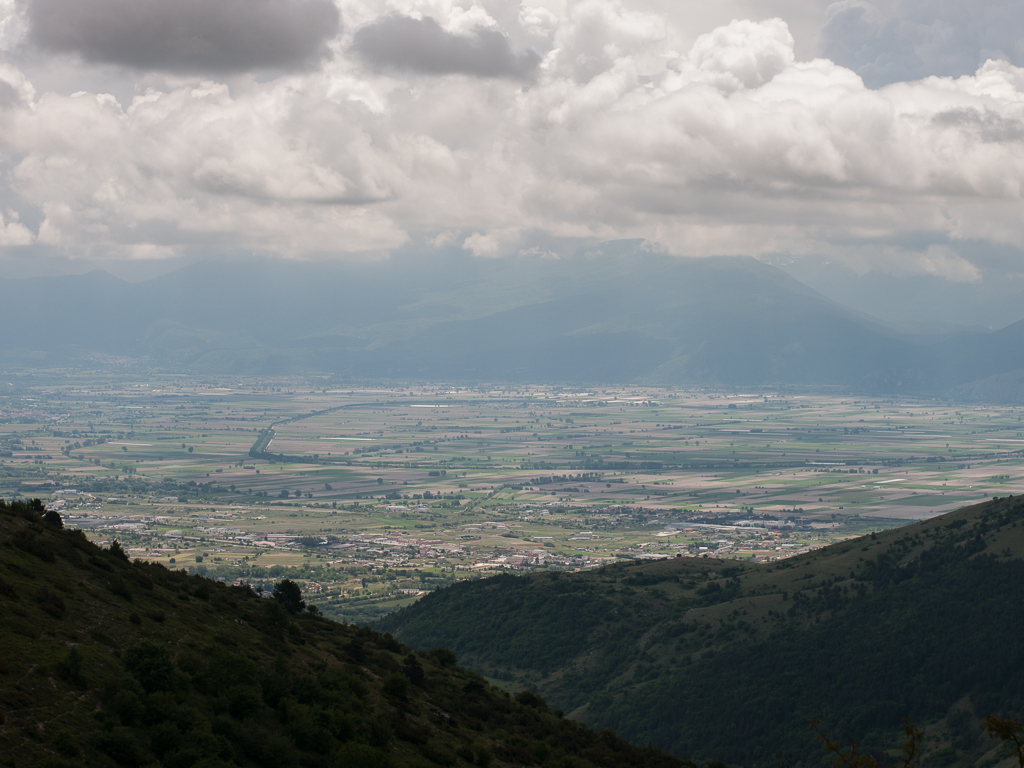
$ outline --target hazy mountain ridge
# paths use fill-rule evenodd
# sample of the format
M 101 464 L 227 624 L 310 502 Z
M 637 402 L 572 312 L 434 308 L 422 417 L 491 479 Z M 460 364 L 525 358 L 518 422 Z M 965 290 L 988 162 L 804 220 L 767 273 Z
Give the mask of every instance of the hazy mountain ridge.
M 818 718 L 845 743 L 861 741 L 872 750 L 892 746 L 904 714 L 929 729 L 927 765 L 994 765 L 1003 754 L 982 733 L 981 718 L 988 714 L 1019 716 L 1024 709 L 1024 652 L 1018 639 L 1024 634 L 1024 499 L 1008 498 L 970 507 L 923 522 L 765 565 L 700 558 L 685 558 L 610 566 L 593 572 L 507 576 L 460 584 L 436 593 L 376 623 L 412 645 L 446 644 L 474 669 L 517 686 L 527 685 L 593 726 L 614 728 L 636 743 L 652 742 L 672 752 L 748 766 L 777 765 L 782 755 L 804 764 L 818 763 L 820 747 L 807 729 L 806 716 Z
M 258 598 L 252 591 L 138 561 L 92 545 L 79 533 L 59 530 L 24 501 L 0 507 L 0 759 L 9 766 L 58 768 L 163 765 L 172 768 L 295 768 L 428 768 L 435 766 L 571 765 L 586 768 L 630 766 L 683 767 L 683 762 L 655 750 L 633 747 L 610 733 L 596 734 L 555 713 L 533 694 L 512 697 L 458 666 L 451 652 L 413 653 L 389 636 L 316 617 L 294 602 Z
M 954 395 L 960 399 L 967 401 L 1011 403 L 1018 404 L 1024 402 L 1024 370 L 1016 370 L 998 374 L 954 389 Z
M 482 260 L 460 257 L 429 263 L 408 259 L 366 264 L 320 264 L 265 261 L 202 263 L 141 283 L 128 283 L 105 274 L 0 281 L 0 296 L 9 317 L 0 347 L 6 365 L 43 366 L 114 356 L 138 359 L 153 365 L 212 372 L 272 374 L 304 372 L 355 378 L 371 377 L 468 380 L 735 386 L 814 385 L 844 386 L 863 393 L 938 393 L 1024 367 L 1024 321 L 998 331 L 930 336 L 910 336 L 832 302 L 780 270 L 749 258 L 682 259 L 644 252 L 636 243 L 607 244 L 611 253 L 563 259 Z M 42 316 L 29 309 L 45 306 Z

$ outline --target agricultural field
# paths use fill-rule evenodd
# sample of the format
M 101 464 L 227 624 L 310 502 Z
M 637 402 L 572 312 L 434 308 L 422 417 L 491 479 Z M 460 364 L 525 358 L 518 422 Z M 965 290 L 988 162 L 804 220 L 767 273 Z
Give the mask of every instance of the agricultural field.
M 611 387 L 580 391 L 554 387 L 361 386 L 314 378 L 271 379 L 106 375 L 66 371 L 0 378 L 0 496 L 40 498 L 99 543 L 118 539 L 132 556 L 263 588 L 282 578 L 295 579 L 324 614 L 355 622 L 369 621 L 441 585 L 503 571 L 589 568 L 617 559 L 708 556 L 766 561 L 804 552 L 831 542 L 927 518 L 983 499 L 1024 491 L 1024 409 L 899 398 L 875 399 L 792 391 L 733 392 Z

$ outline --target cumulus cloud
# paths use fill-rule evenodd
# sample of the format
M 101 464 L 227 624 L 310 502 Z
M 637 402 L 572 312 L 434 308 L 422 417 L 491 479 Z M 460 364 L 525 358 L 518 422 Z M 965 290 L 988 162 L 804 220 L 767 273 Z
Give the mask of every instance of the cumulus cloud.
M 964 242 L 1018 243 L 1024 240 L 1024 69 L 993 59 L 960 77 L 931 77 L 872 89 L 852 70 L 827 59 L 797 60 L 789 28 L 782 19 L 736 20 L 685 43 L 665 17 L 611 0 L 571 0 L 494 19 L 476 5 L 448 9 L 438 0 L 428 23 L 419 0 L 364 0 L 348 9 L 355 30 L 339 45 L 340 54 L 322 68 L 264 82 L 194 78 L 142 90 L 128 107 L 101 93 L 36 93 L 16 68 L 0 69 L 0 155 L 9 168 L 3 206 L 22 210 L 28 235 L 54 249 L 170 253 L 193 246 L 253 248 L 303 256 L 389 250 L 413 240 L 487 256 L 511 255 L 556 242 L 643 237 L 676 254 L 864 254 L 876 244 L 904 242 L 909 234 L 942 248 L 895 248 L 887 255 L 913 271 L 969 283 L 985 266 L 957 245 Z M 527 79 L 514 41 L 522 38 L 547 46 Z M 391 30 L 414 29 L 405 39 Z
M 434 75 L 457 73 L 483 77 L 526 78 L 534 72 L 541 58 L 533 51 L 514 52 L 507 37 L 497 30 L 475 25 L 459 33 L 449 32 L 431 17 L 417 18 L 396 14 L 387 16 L 361 28 L 354 35 L 352 49 L 373 67 L 384 70 L 404 70 Z
M 31 104 L 35 96 L 35 89 L 21 71 L 9 65 L 0 63 L 0 109 Z
M 15 212 L 8 211 L 6 218 L 0 213 L 0 246 L 22 246 L 31 244 L 35 239 L 31 231 L 18 220 L 18 214 Z
M 3 149 L 22 156 L 11 172 L 12 188 L 44 214 L 38 233 L 38 242 L 71 249 L 114 246 L 126 251 L 143 244 L 171 247 L 197 245 L 261 247 L 289 254 L 337 248 L 353 251 L 395 248 L 407 237 L 384 212 L 369 205 L 392 196 L 391 184 L 398 176 L 389 160 L 370 146 L 369 138 L 320 93 L 299 94 L 287 80 L 245 99 L 233 99 L 226 86 L 211 82 L 138 96 L 126 111 L 112 96 L 79 93 L 67 98 L 50 93 L 10 116 Z M 301 112 L 304 126 L 299 134 L 291 127 L 292 110 Z M 347 102 L 349 108 L 360 113 L 359 102 Z
M 819 49 L 823 55 L 858 72 L 869 86 L 877 87 L 899 81 L 918 79 L 930 75 L 958 76 L 972 73 L 988 58 L 1005 59 L 1019 65 L 1024 63 L 1024 17 L 1016 0 L 899 0 L 880 7 L 867 0 L 839 0 L 830 4 L 826 11 L 826 21 L 819 35 Z
M 714 83 L 719 89 L 732 90 L 762 86 L 794 62 L 794 40 L 785 22 L 776 18 L 759 23 L 746 20 L 734 20 L 729 25 L 700 36 L 692 47 L 686 62 L 707 82 Z
M 918 259 L 918 263 L 926 273 L 938 276 L 954 283 L 972 283 L 981 280 L 981 272 L 975 265 L 958 254 L 948 246 L 932 245 Z
M 178 72 L 234 72 L 262 68 L 304 68 L 326 55 L 326 43 L 338 33 L 340 16 L 332 0 L 29 0 L 28 13 L 31 40 L 47 50 L 78 54 L 88 61 L 118 64 L 139 69 Z
M 553 37 L 553 49 L 545 64 L 548 71 L 555 78 L 570 77 L 576 84 L 586 84 L 603 73 L 613 71 L 619 66 L 626 66 L 643 74 L 656 74 L 664 69 L 666 57 L 672 54 L 669 44 L 670 30 L 666 19 L 658 15 L 631 10 L 618 2 L 603 0 L 580 0 L 568 5 Z

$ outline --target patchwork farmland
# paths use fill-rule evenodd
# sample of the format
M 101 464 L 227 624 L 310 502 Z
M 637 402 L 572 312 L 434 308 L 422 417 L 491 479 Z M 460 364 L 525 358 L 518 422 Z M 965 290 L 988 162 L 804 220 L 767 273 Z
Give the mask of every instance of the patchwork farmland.
M 684 556 L 774 560 L 860 534 L 927 518 L 988 497 L 1024 491 L 1022 409 L 902 398 L 873 399 L 805 392 L 733 392 L 621 387 L 576 391 L 568 388 L 431 385 L 345 386 L 329 379 L 153 378 L 63 372 L 6 380 L 0 402 L 0 495 L 41 499 L 99 542 L 118 539 L 132 556 L 264 588 L 285 575 L 303 583 L 307 598 L 328 615 L 363 623 L 455 580 L 512 570 L 591 568 L 613 560 Z

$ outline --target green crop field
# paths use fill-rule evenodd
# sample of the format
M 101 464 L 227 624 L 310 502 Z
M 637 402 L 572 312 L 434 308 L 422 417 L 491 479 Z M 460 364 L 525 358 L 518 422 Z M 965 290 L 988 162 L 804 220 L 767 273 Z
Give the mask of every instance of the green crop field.
M 300 581 L 325 614 L 351 621 L 368 621 L 444 584 L 503 571 L 588 568 L 614 560 L 703 555 L 766 561 L 804 552 L 841 539 L 922 519 L 989 497 L 1024 490 L 1024 409 L 962 405 L 934 400 L 852 398 L 805 392 L 713 392 L 647 388 L 467 387 L 439 383 L 357 387 L 326 379 L 205 378 L 55 371 L 0 379 L 0 495 L 41 498 L 99 542 L 119 539 L 132 556 L 222 578 L 268 585 L 285 574 Z

